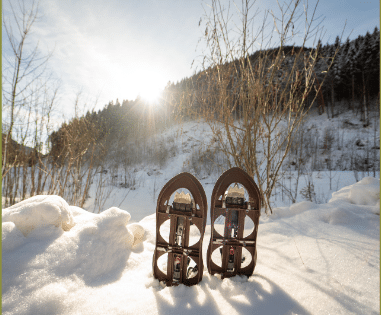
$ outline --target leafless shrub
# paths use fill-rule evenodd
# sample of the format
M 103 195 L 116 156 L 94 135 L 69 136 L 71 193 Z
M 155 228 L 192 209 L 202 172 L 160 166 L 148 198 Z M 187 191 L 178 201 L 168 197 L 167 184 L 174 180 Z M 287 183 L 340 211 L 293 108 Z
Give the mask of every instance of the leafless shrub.
M 313 181 L 312 176 L 307 176 L 307 183 L 306 185 L 300 192 L 304 199 L 308 201 L 315 202 L 316 202 L 316 195 Z
M 315 88 L 320 89 L 320 85 L 316 85 L 314 70 L 318 58 L 318 50 L 309 50 L 304 48 L 305 41 L 314 36 L 319 37 L 320 31 L 313 13 L 311 18 L 301 7 L 301 2 L 297 0 L 280 6 L 281 16 L 276 16 L 271 12 L 274 23 L 272 31 L 268 32 L 266 25 L 269 12 L 265 13 L 263 22 L 258 30 L 257 13 L 251 14 L 253 2 L 248 0 L 242 2 L 242 8 L 237 9 L 239 19 L 231 13 L 230 7 L 224 8 L 219 0 L 213 0 L 210 15 L 205 17 L 206 23 L 205 40 L 208 52 L 203 54 L 202 71 L 194 81 L 192 89 L 185 94 L 186 106 L 192 114 L 198 114 L 209 123 L 211 129 L 220 146 L 220 151 L 224 153 L 231 166 L 235 165 L 247 171 L 258 182 L 266 211 L 271 211 L 270 198 L 281 173 L 281 167 L 289 152 L 295 134 L 316 97 L 308 105 L 306 99 Z M 283 49 L 285 44 L 291 40 L 295 34 L 294 25 L 304 15 L 305 31 L 302 35 L 303 41 L 302 48 L 295 49 L 286 57 Z M 279 49 L 269 50 L 276 32 L 279 36 L 278 41 L 280 45 Z M 256 44 L 262 50 L 251 56 Z M 324 69 L 329 71 L 329 61 Z M 264 42 L 267 35 L 268 43 Z

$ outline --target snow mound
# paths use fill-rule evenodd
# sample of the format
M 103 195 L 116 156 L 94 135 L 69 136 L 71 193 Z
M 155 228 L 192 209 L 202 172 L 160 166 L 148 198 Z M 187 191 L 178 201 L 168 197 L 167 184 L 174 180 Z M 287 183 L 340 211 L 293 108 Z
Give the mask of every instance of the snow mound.
M 100 214 L 93 214 L 76 207 L 72 207 L 76 215 L 76 226 L 73 230 L 73 233 L 77 233 L 81 235 L 81 237 L 89 236 L 101 239 L 105 242 L 111 244 L 124 244 L 129 248 L 134 247 L 142 242 L 144 238 L 145 232 L 144 228 L 140 224 L 134 223 L 127 226 L 127 225 L 130 220 L 131 216 L 128 212 L 115 207 L 110 208 L 104 211 Z M 105 254 L 107 253 L 107 249 L 105 247 Z
M 126 266 L 134 264 L 129 258 L 134 247 L 143 242 L 145 235 L 145 229 L 139 224 L 127 225 L 131 217 L 129 213 L 116 207 L 109 208 L 100 214 L 90 213 L 80 208 L 63 203 L 61 197 L 53 196 L 48 201 L 37 198 L 31 198 L 6 210 L 3 219 L 14 218 L 16 222 L 3 222 L 2 227 L 3 250 L 6 250 L 9 258 L 8 264 L 17 264 L 16 259 L 13 262 L 11 253 L 16 252 L 26 255 L 20 264 L 27 270 L 40 270 L 34 275 L 41 278 L 40 285 L 41 289 L 47 285 L 42 274 L 47 270 L 58 277 L 63 279 L 73 276 L 91 287 L 110 283 L 120 278 Z M 66 221 L 66 226 L 70 224 L 71 228 L 67 233 L 57 226 L 59 209 L 71 219 Z M 41 246 L 45 250 L 37 255 L 33 251 L 34 246 Z
M 379 192 L 380 186 L 380 180 L 372 177 L 366 177 L 357 183 L 345 187 L 336 192 L 332 193 L 332 197 L 326 205 L 318 205 L 312 202 L 306 201 L 299 202 L 287 207 L 280 207 L 275 209 L 272 215 L 267 218 L 261 218 L 262 223 L 266 222 L 268 219 L 273 220 L 283 219 L 298 220 L 318 220 L 331 225 L 336 225 L 345 226 L 352 229 L 358 229 L 362 230 L 373 229 L 375 219 L 374 214 L 380 214 L 380 196 Z
M 273 214 L 270 216 L 272 220 L 273 219 L 286 218 L 300 214 L 303 212 L 314 209 L 314 208 L 318 207 L 315 203 L 308 201 L 304 201 L 297 203 L 293 204 L 289 207 L 280 207 L 275 209 Z
M 63 198 L 53 195 L 38 195 L 23 201 L 3 210 L 2 217 L 2 222 L 13 222 L 16 227 L 21 231 L 24 236 L 27 236 L 32 230 L 49 225 L 55 226 L 65 231 L 70 230 L 74 225 L 74 220 L 68 204 Z
M 363 219 L 365 218 L 352 209 L 349 208 L 344 205 L 343 207 L 337 207 L 330 209 L 330 210 L 327 214 L 323 215 L 323 222 L 334 225 L 338 225 L 347 226 L 351 227 L 362 226 L 367 223 L 367 220 Z
M 365 207 L 361 207 L 361 211 L 368 211 L 375 214 L 380 214 L 380 180 L 372 177 L 365 177 L 360 181 L 352 185 L 344 187 L 338 191 L 333 193 L 330 201 L 329 199 L 329 204 L 337 206 L 341 206 L 344 204 L 350 204 L 346 206 L 350 208 L 350 207 L 356 205 Z
M 362 180 L 355 184 L 350 188 L 349 197 L 351 203 L 359 205 L 371 205 L 373 206 L 379 204 L 380 196 L 380 180 L 373 177 L 366 177 L 362 179 Z
M 289 209 L 290 209 L 290 213 L 294 215 L 312 209 L 316 207 L 316 204 L 312 202 L 308 201 L 302 201 L 302 202 L 291 205 Z
M 113 207 L 99 214 L 83 213 L 81 219 L 60 242 L 62 242 L 62 250 L 59 250 L 60 246 L 56 246 L 56 249 L 52 257 L 62 256 L 58 269 L 67 269 L 69 265 L 77 276 L 81 278 L 87 283 L 92 284 L 98 281 L 103 277 L 110 278 L 117 277 L 124 268 L 130 254 L 130 250 L 134 243 L 134 234 L 126 227 L 131 217 L 129 213 L 118 208 Z M 65 247 L 72 253 L 62 255 Z
M 51 227 L 58 228 L 62 231 L 73 231 L 72 236 L 76 237 L 88 235 L 93 238 L 99 238 L 111 243 L 124 243 L 128 248 L 132 248 L 143 242 L 145 234 L 145 230 L 141 225 L 134 223 L 128 226 L 131 216 L 128 212 L 115 207 L 110 208 L 98 215 L 74 206 L 69 206 L 65 200 L 58 196 L 54 196 L 38 195 L 25 200 L 10 207 L 3 210 L 2 217 L 2 233 L 3 249 L 8 250 L 14 249 L 23 243 L 26 237 L 42 237 L 52 233 Z

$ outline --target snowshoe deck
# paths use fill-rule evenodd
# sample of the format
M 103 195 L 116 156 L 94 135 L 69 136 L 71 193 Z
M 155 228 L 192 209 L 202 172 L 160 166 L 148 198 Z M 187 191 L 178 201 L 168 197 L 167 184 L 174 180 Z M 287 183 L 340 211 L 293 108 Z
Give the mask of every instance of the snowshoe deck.
M 217 181 L 212 192 L 210 213 L 211 215 L 211 237 L 207 253 L 207 266 L 210 274 L 218 273 L 223 278 L 238 275 L 252 276 L 256 263 L 256 245 L 260 211 L 261 199 L 259 190 L 254 181 L 247 173 L 238 167 L 235 167 L 223 173 Z M 244 201 L 244 190 L 237 187 L 232 188 L 233 196 L 224 196 L 225 192 L 232 183 L 241 184 L 246 190 L 249 196 L 249 201 Z M 250 235 L 243 237 L 245 226 L 244 227 L 246 215 L 254 222 L 254 227 L 253 231 Z M 216 231 L 215 226 L 215 222 L 222 215 L 225 219 L 224 232 L 221 234 Z M 249 264 L 247 259 L 244 267 L 242 266 L 245 259 L 242 254 L 244 248 L 251 254 L 251 260 Z M 220 255 L 221 261 L 220 267 L 212 259 L 212 254 L 216 250 L 217 255 Z
M 153 271 L 154 277 L 160 281 L 164 281 L 167 286 L 176 285 L 180 283 L 190 286 L 196 284 L 202 280 L 203 271 L 202 250 L 202 243 L 205 229 L 207 213 L 207 201 L 205 193 L 201 184 L 192 174 L 183 172 L 179 174 L 171 179 L 162 189 L 158 197 L 156 213 L 156 244 L 153 259 Z M 180 196 L 179 200 L 175 200 L 172 205 L 169 205 L 169 201 L 173 193 L 180 188 L 188 189 L 193 197 L 192 202 L 189 195 L 189 202 L 185 201 L 185 195 Z M 201 235 L 199 241 L 193 245 L 189 247 L 189 233 L 191 225 L 195 225 L 199 230 Z M 160 233 L 160 227 L 166 220 L 170 220 L 170 229 L 169 242 L 166 242 Z M 158 259 L 164 254 L 168 254 L 166 275 L 158 266 Z M 191 258 L 196 265 L 194 268 L 188 268 Z

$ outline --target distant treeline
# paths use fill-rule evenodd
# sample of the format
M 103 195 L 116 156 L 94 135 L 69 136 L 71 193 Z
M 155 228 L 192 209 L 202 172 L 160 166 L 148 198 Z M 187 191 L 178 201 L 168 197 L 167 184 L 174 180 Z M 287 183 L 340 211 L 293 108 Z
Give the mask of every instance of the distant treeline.
M 102 109 L 97 111 L 88 111 L 84 116 L 75 118 L 68 122 L 63 123 L 61 127 L 56 131 L 52 132 L 49 138 L 51 149 L 51 156 L 56 157 L 64 156 L 63 151 L 67 151 L 72 144 L 67 143 L 68 140 L 83 143 L 87 142 L 86 138 L 80 141 L 72 134 L 77 132 L 81 133 L 80 139 L 87 135 L 91 135 L 92 140 L 99 145 L 106 151 L 110 149 L 110 145 L 120 141 L 128 142 L 143 141 L 156 130 L 162 128 L 167 118 L 165 112 L 158 107 L 152 107 L 139 98 L 133 101 L 123 100 L 121 104 L 117 98 L 115 103 L 112 101 Z
M 330 69 L 326 78 L 321 87 L 322 94 L 324 98 L 324 103 L 333 106 L 335 102 L 343 100 L 364 102 L 360 107 L 369 106 L 369 100 L 379 96 L 380 76 L 380 34 L 379 30 L 376 26 L 372 34 L 367 32 L 365 36 L 360 35 L 355 39 L 350 42 L 349 37 L 343 44 L 338 35 L 333 44 L 324 44 L 319 40 L 316 48 L 318 51 L 318 59 L 316 63 L 315 70 L 317 82 L 321 83 L 329 64 Z M 201 71 L 189 78 L 184 78 L 180 82 L 168 84 L 167 89 L 172 93 L 179 95 L 193 89 L 205 88 L 206 79 L 204 80 L 206 72 L 214 71 L 216 69 L 209 69 Z M 299 50 L 303 49 L 304 54 L 314 53 L 316 49 L 308 48 L 303 48 L 299 46 L 283 46 L 283 52 L 286 60 L 293 57 Z M 280 47 L 261 51 L 257 51 L 249 57 L 250 61 L 255 64 L 256 60 L 265 54 L 271 61 L 271 56 L 275 56 Z M 291 59 L 289 63 L 285 62 L 285 68 L 292 64 Z M 229 63 L 224 66 L 229 67 L 233 63 Z M 303 65 L 300 65 L 302 71 Z M 312 100 L 313 96 L 308 99 Z

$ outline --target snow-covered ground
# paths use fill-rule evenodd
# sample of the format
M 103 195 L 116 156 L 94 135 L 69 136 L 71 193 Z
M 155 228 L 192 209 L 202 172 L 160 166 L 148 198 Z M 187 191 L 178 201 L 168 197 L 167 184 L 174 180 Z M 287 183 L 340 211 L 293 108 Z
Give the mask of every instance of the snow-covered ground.
M 186 171 L 196 176 L 203 186 L 210 205 L 210 198 L 214 185 L 220 174 L 228 169 L 226 164 L 220 169 L 215 164 L 219 161 L 211 163 L 210 174 L 197 163 L 197 152 L 205 150 L 213 140 L 213 135 L 208 125 L 204 122 L 190 121 L 179 125 L 174 125 L 161 134 L 154 137 L 151 144 L 152 146 L 166 143 L 166 149 L 172 153 L 163 166 L 147 163 L 136 164 L 129 167 L 128 175 L 134 184 L 127 188 L 120 187 L 124 182 L 124 170 L 120 165 L 113 178 L 114 184 L 106 185 L 101 193 L 109 198 L 101 198 L 104 203 L 100 208 L 96 200 L 99 195 L 96 184 L 91 186 L 88 198 L 84 206 L 86 210 L 97 213 L 114 206 L 127 210 L 132 214 L 131 221 L 136 222 L 155 212 L 157 199 L 161 189 L 169 179 L 181 172 Z M 320 160 L 322 169 L 316 170 L 307 165 L 300 173 L 298 185 L 296 187 L 297 172 L 293 168 L 278 182 L 293 193 L 296 203 L 305 200 L 301 192 L 307 185 L 308 181 L 314 185 L 315 203 L 327 203 L 332 197 L 332 193 L 367 176 L 380 177 L 379 166 L 379 147 L 366 152 L 366 148 L 374 146 L 374 140 L 377 146 L 380 141 L 379 121 L 378 116 L 371 120 L 371 124 L 364 129 L 360 120 L 353 112 L 342 109 L 343 113 L 334 118 L 328 119 L 326 114 L 318 115 L 316 111 L 311 111 L 302 129 L 310 132 L 317 143 L 322 146 L 327 133 L 331 136 L 331 150 L 319 149 L 316 159 Z M 371 168 L 366 172 L 355 172 L 347 168 L 348 160 L 358 157 L 368 157 L 368 161 L 375 157 L 376 171 Z M 288 206 L 292 204 L 290 197 L 278 186 L 274 191 L 271 200 L 273 208 Z M 323 162 L 331 158 L 334 171 L 329 171 Z M 109 167 L 109 174 L 102 175 L 103 180 L 112 176 Z M 201 169 L 198 175 L 195 171 L 194 164 Z M 94 178 L 94 182 L 99 181 L 100 173 Z M 191 160 L 196 156 L 196 163 Z M 345 165 L 340 169 L 340 163 Z
M 260 219 L 257 248 L 258 258 L 254 274 L 249 279 L 238 277 L 222 280 L 217 276 L 210 276 L 205 268 L 202 282 L 195 286 L 164 287 L 152 276 L 152 262 L 155 240 L 155 213 L 158 194 L 168 180 L 182 171 L 192 172 L 201 181 L 210 206 L 210 197 L 216 180 L 226 168 L 208 173 L 208 168 L 196 173 L 198 149 L 209 146 L 212 135 L 206 123 L 187 122 L 181 125 L 181 131 L 175 125 L 154 138 L 155 146 L 163 142 L 171 153 L 162 166 L 144 162 L 128 167 L 129 184 L 127 188 L 122 185 L 125 181 L 123 167 L 111 172 L 111 166 L 105 166 L 107 174 L 96 174 L 83 209 L 70 205 L 59 196 L 35 196 L 2 211 L 2 314 L 324 314 L 379 314 L 380 279 L 379 194 L 379 171 L 357 172 L 337 168 L 333 171 L 308 169 L 301 173 L 296 187 L 297 172 L 292 168 L 282 180 L 282 184 L 297 194 L 293 205 L 285 192 L 277 187 L 272 198 L 273 213 L 270 217 L 263 213 Z M 379 144 L 379 123 L 377 119 L 364 129 L 358 119 L 349 113 L 345 113 L 329 120 L 323 115 L 311 115 L 304 128 L 318 139 L 322 139 L 329 133 L 334 135 L 332 150 L 321 149 L 318 157 L 323 161 L 330 157 L 336 164 L 350 155 L 354 156 L 379 159 L 379 149 L 368 149 L 375 143 Z M 306 201 L 301 192 L 307 186 L 307 180 L 314 183 L 315 202 Z M 208 213 L 203 249 L 204 261 L 210 236 L 210 217 Z M 162 234 L 169 233 L 168 226 L 163 225 Z
M 224 314 L 379 314 L 380 267 L 379 262 L 380 249 L 379 232 L 379 179 L 367 177 L 359 182 L 345 187 L 334 193 L 328 203 L 320 204 L 305 201 L 280 208 L 270 217 L 262 214 L 259 226 L 257 250 L 258 258 L 254 274 L 249 278 L 239 276 L 223 280 L 204 271 L 202 282 L 195 286 L 164 287 L 152 276 L 152 260 L 155 243 L 155 214 L 150 214 L 137 223 L 131 223 L 128 206 L 122 210 L 114 207 L 97 214 L 69 205 L 59 196 L 35 196 L 2 211 L 2 314 Z M 203 247 L 204 261 L 210 234 L 210 225 L 207 225 Z

